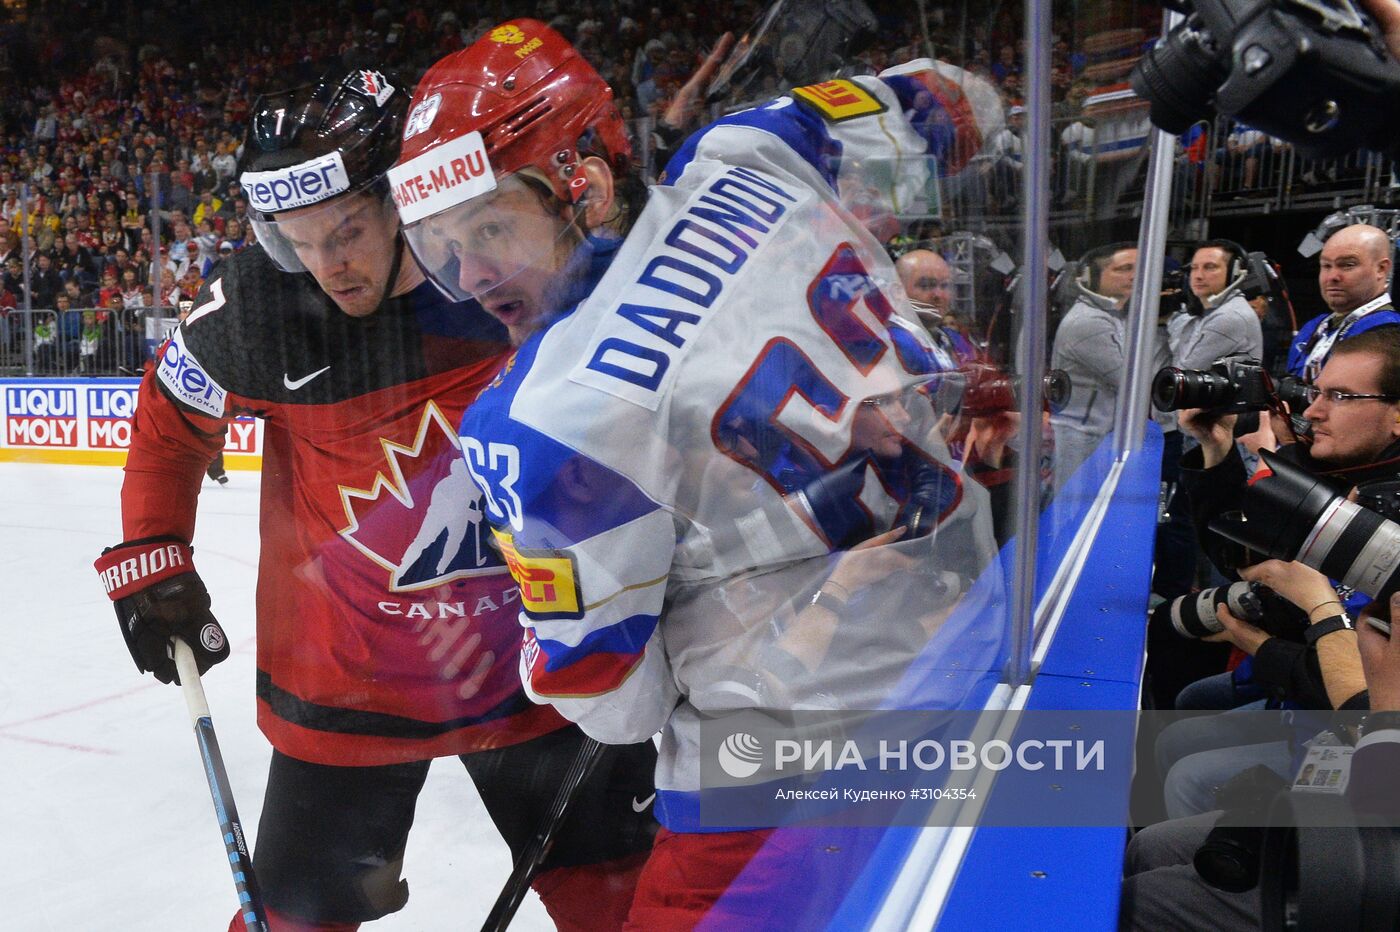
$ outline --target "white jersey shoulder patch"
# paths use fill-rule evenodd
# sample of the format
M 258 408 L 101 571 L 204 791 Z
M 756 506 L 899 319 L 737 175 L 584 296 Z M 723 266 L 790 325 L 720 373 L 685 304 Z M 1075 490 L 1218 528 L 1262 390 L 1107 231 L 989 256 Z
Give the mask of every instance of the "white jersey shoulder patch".
M 158 361 L 157 376 L 172 396 L 180 403 L 200 413 L 215 417 L 224 417 L 226 408 L 227 392 L 204 369 L 185 343 L 183 326 L 178 328 Z

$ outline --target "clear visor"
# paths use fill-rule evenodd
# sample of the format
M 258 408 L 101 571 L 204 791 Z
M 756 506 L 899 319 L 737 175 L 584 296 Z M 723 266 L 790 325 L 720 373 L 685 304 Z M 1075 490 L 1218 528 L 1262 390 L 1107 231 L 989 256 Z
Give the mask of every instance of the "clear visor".
M 490 308 L 520 301 L 539 303 L 566 266 L 582 235 L 578 224 L 570 221 L 584 210 L 584 200 L 561 212 L 559 203 L 544 184 L 515 174 L 500 179 L 495 189 L 406 226 L 404 232 L 411 249 L 424 273 L 447 295 L 456 301 L 475 298 Z
M 287 272 L 304 272 L 333 267 L 341 256 L 364 246 L 366 236 L 378 237 L 375 241 L 386 245 L 392 241 L 398 224 L 397 212 L 386 185 L 370 185 L 357 191 L 347 193 L 307 207 L 267 214 L 250 210 L 249 218 L 257 239 L 277 266 Z

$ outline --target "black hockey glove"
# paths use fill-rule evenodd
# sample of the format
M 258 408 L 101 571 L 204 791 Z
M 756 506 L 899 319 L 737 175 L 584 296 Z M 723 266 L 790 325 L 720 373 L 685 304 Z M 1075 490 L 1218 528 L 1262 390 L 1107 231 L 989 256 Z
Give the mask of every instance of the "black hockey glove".
M 229 649 L 224 632 L 210 611 L 210 598 L 192 563 L 192 547 L 175 537 L 157 537 L 125 542 L 105 550 L 94 565 L 115 608 L 124 640 L 140 672 L 152 672 L 162 683 L 178 682 L 170 637 L 179 636 L 191 647 L 201 675 L 211 666 L 229 657 Z
M 895 525 L 908 528 L 904 540 L 909 540 L 924 536 L 933 531 L 942 517 L 958 500 L 961 494 L 960 484 L 956 477 L 947 471 L 921 459 L 913 459 L 912 472 L 909 481 L 909 499 L 899 512 Z

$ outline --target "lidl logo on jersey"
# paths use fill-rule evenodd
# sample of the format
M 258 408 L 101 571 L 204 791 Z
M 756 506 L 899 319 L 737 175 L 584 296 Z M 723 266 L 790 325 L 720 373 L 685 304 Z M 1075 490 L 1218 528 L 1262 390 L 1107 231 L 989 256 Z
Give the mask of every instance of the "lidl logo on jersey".
M 794 89 L 792 93 L 799 101 L 815 111 L 830 123 L 837 123 L 887 110 L 886 105 L 868 91 L 848 79 L 837 79 Z
M 79 446 L 78 413 L 78 390 L 74 388 L 23 386 L 10 386 L 5 389 L 6 443 L 10 446 L 56 447 L 75 447 Z
M 519 586 L 522 605 L 528 616 L 538 620 L 581 618 L 583 603 L 579 587 L 577 567 L 572 555 L 559 550 L 522 550 L 516 548 L 511 535 L 492 529 L 495 535 L 510 571 Z
M 432 588 L 453 579 L 499 572 L 504 563 L 489 543 L 481 493 L 469 475 L 454 431 L 437 405 L 430 401 L 424 408 L 412 443 L 404 444 L 381 438 L 386 468 L 376 473 L 369 489 L 339 487 L 348 524 L 339 533 L 361 553 L 389 572 L 389 591 L 402 592 Z

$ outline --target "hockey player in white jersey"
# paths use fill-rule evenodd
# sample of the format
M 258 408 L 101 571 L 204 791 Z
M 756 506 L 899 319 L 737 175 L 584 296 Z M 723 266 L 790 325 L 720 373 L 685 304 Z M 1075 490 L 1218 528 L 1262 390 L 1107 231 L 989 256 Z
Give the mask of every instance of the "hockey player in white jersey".
M 914 209 L 937 173 L 958 171 L 995 126 L 996 92 L 958 69 L 924 60 L 872 77 L 826 81 L 721 120 L 694 135 L 676 154 L 641 212 L 631 216 L 619 193 L 629 168 L 625 137 L 607 85 L 562 37 L 537 21 L 515 19 L 433 66 L 419 84 L 391 184 L 408 239 L 427 274 L 450 295 L 474 296 L 509 328 L 520 348 L 465 415 L 461 432 L 468 468 L 483 490 L 498 542 L 521 586 L 525 687 L 604 742 L 633 742 L 661 732 L 657 810 L 664 827 L 631 915 L 637 929 L 692 926 L 767 835 L 703 834 L 698 814 L 700 719 L 736 708 L 867 709 L 899 704 L 956 706 L 959 697 L 922 692 L 910 670 L 933 655 L 955 653 L 963 665 L 995 667 L 1002 621 L 961 629 L 954 648 L 939 623 L 995 555 L 985 492 L 948 455 L 935 428 L 942 373 L 954 364 L 931 347 L 872 228 L 887 230 L 897 214 Z

